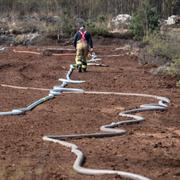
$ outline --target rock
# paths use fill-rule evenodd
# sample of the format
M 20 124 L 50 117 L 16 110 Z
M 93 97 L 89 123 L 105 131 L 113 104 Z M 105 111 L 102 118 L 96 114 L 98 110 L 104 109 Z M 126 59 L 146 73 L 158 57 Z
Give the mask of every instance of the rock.
M 171 26 L 172 25 L 179 24 L 180 22 L 180 16 L 174 15 L 171 16 L 167 18 L 169 19 L 165 20 L 165 24 Z
M 17 35 L 14 41 L 14 44 L 17 45 L 21 44 L 26 45 L 32 45 L 35 40 L 39 37 L 39 34 L 37 33 L 31 33 L 27 34 Z
M 167 24 L 167 25 L 171 25 L 175 24 L 176 21 L 175 20 L 176 16 L 174 15 L 171 16 L 167 18 L 169 19 L 165 20 Z
M 119 15 L 113 18 L 112 19 L 110 23 L 110 28 L 114 30 L 118 30 L 122 28 L 127 28 L 130 24 L 132 17 L 130 15 L 126 14 L 119 14 Z
M 7 52 L 8 48 L 6 47 L 0 47 L 0 53 L 4 53 Z
M 40 34 L 36 32 L 37 33 L 31 33 L 27 36 L 28 40 L 28 43 L 31 45 L 35 44 L 37 41 L 38 38 L 39 40 Z

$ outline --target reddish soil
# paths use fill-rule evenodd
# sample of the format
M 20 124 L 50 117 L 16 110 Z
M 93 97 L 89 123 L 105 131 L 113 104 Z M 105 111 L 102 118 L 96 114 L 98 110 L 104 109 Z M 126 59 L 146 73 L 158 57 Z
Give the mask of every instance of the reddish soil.
M 85 167 L 99 168 L 121 170 L 140 174 L 148 177 L 152 179 L 163 180 L 180 180 L 180 89 L 175 87 L 175 79 L 167 77 L 154 76 L 149 73 L 149 67 L 142 66 L 138 65 L 137 58 L 133 56 L 128 56 L 122 51 L 117 52 L 112 51 L 119 46 L 114 44 L 107 46 L 96 46 L 98 55 L 109 54 L 122 54 L 120 57 L 103 58 L 103 63 L 109 65 L 109 67 L 89 67 L 87 73 L 79 73 L 75 70 L 71 79 L 87 80 L 85 84 L 69 86 L 88 90 L 142 93 L 153 94 L 167 97 L 172 101 L 167 111 L 149 112 L 140 113 L 146 118 L 143 123 L 124 127 L 127 131 L 126 135 L 118 137 L 95 139 L 83 139 L 74 141 L 86 155 Z M 0 117 L 0 179 L 7 180 L 43 180 L 48 179 L 86 180 L 95 179 L 99 180 L 120 179 L 119 177 L 111 176 L 86 176 L 75 173 L 72 167 L 75 157 L 69 150 L 60 145 L 43 141 L 42 137 L 47 134 L 62 135 L 75 133 L 98 132 L 101 125 L 123 119 L 117 115 L 121 110 L 133 108 L 145 103 L 154 102 L 154 99 L 135 97 L 126 97 L 109 95 L 105 96 L 101 95 L 75 94 L 62 94 L 56 98 L 39 106 L 32 111 L 20 116 L 8 116 Z M 0 80 L 1 84 L 7 84 L 19 86 L 50 88 L 58 84 L 58 78 L 64 78 L 69 68 L 69 64 L 74 63 L 74 56 L 46 56 L 38 55 L 13 53 L 10 48 L 9 51 L 0 55 Z M 48 92 L 42 91 L 13 89 L 0 86 L 0 111 L 8 111 L 16 108 L 23 107 L 40 98 L 48 94 Z M 28 48 L 17 47 L 18 50 L 28 50 Z M 37 48 L 29 48 L 33 51 Z

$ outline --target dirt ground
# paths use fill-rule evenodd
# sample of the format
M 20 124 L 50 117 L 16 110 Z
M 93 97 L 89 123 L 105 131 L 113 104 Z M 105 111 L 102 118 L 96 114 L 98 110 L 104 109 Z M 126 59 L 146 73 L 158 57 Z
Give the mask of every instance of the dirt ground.
M 116 43 L 103 46 L 99 44 L 95 48 L 98 55 L 122 54 L 118 57 L 104 57 L 102 62 L 110 67 L 89 67 L 87 73 L 83 73 L 73 72 L 72 79 L 86 80 L 85 84 L 69 86 L 70 87 L 82 88 L 88 91 L 106 91 L 121 92 L 144 93 L 158 95 L 167 97 L 172 101 L 167 111 L 147 112 L 141 113 L 145 118 L 144 122 L 139 124 L 122 127 L 127 130 L 126 135 L 117 137 L 97 139 L 82 139 L 73 141 L 84 152 L 86 159 L 84 166 L 94 168 L 120 170 L 140 174 L 148 177 L 152 179 L 163 180 L 176 180 L 180 179 L 180 89 L 175 87 L 176 79 L 160 76 L 154 76 L 150 74 L 150 67 L 146 66 L 140 66 L 135 56 L 126 55 L 122 50 L 116 51 L 114 50 L 120 46 Z M 86 176 L 75 173 L 72 167 L 75 157 L 69 150 L 60 145 L 43 141 L 42 136 L 50 134 L 57 135 L 61 135 L 77 133 L 83 133 L 98 132 L 101 125 L 124 119 L 117 115 L 121 110 L 137 107 L 143 103 L 156 102 L 154 99 L 135 97 L 125 97 L 112 95 L 74 94 L 62 94 L 56 98 L 39 106 L 32 111 L 20 116 L 8 116 L 0 117 L 0 179 L 5 180 L 68 180 L 88 180 L 92 179 L 99 180 L 120 179 L 119 177 L 113 176 Z M 29 54 L 13 53 L 12 47 L 6 53 L 0 54 L 0 83 L 18 86 L 22 86 L 44 88 L 51 88 L 59 83 L 58 78 L 64 78 L 69 68 L 69 64 L 74 63 L 74 56 L 46 56 Z M 49 91 L 25 90 L 14 89 L 0 86 L 0 111 L 7 111 L 17 108 L 23 107 L 48 94 Z M 27 48 L 21 47 L 16 47 L 17 50 L 37 50 L 36 47 Z

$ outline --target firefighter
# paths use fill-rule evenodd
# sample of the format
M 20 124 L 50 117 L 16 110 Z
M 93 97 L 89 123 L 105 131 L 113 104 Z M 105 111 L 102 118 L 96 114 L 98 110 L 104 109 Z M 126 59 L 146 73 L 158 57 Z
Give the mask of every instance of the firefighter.
M 85 26 L 84 25 L 80 27 L 78 32 L 75 35 L 73 44 L 76 50 L 76 55 L 75 60 L 78 71 L 78 72 L 82 72 L 82 71 L 86 72 L 87 67 L 87 63 L 86 59 L 90 50 L 91 53 L 93 50 L 93 44 L 91 34 L 85 30 Z

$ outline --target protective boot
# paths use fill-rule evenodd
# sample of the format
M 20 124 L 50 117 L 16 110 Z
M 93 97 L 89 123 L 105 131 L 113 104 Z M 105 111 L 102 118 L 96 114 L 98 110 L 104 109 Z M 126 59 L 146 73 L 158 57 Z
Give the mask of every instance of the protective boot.
M 87 72 L 87 68 L 83 68 L 81 69 L 85 72 Z
M 87 70 L 87 64 L 86 60 L 83 60 L 82 63 L 82 69 L 85 73 Z
M 80 72 L 82 72 L 82 68 L 81 65 L 79 65 L 77 66 L 78 72 L 82 73 Z

